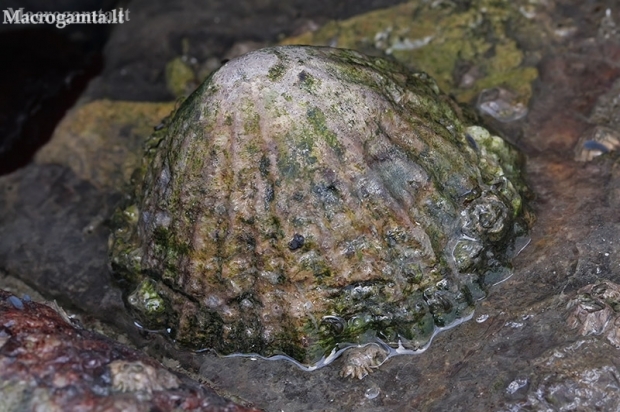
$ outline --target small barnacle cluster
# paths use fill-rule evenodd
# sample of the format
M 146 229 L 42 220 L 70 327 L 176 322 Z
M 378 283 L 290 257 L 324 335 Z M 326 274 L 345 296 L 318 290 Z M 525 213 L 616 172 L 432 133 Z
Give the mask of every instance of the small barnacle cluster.
M 359 347 L 353 347 L 344 353 L 343 358 L 343 363 L 344 365 L 340 373 L 342 377 L 354 377 L 360 379 L 362 379 L 386 361 L 389 352 L 384 348 L 375 343 L 370 343 Z
M 116 360 L 110 363 L 109 367 L 113 389 L 122 392 L 143 392 L 147 398 L 155 391 L 178 388 L 181 384 L 177 377 L 163 369 L 158 369 L 139 361 Z

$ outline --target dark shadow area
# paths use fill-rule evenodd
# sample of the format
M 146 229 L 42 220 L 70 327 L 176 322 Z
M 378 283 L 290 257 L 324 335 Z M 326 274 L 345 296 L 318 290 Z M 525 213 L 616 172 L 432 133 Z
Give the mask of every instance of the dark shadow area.
M 111 29 L 112 25 L 70 25 L 60 29 L 51 24 L 38 25 L 32 24 L 13 24 L 5 22 L 4 12 L 0 29 L 0 54 L 3 58 L 0 67 L 0 150 L 0 175 L 7 174 L 27 164 L 37 150 L 49 140 L 57 124 L 69 108 L 73 106 L 92 78 L 101 72 L 103 65 L 102 51 Z M 110 10 L 116 2 L 97 0 L 84 2 L 78 1 L 47 2 L 39 1 L 4 2 L 2 10 L 15 11 L 21 8 L 26 12 L 50 11 L 55 12 Z

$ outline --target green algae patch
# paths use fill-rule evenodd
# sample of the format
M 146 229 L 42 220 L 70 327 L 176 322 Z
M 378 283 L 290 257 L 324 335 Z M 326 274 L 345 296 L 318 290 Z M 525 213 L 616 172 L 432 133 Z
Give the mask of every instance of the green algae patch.
M 461 102 L 469 102 L 483 90 L 495 87 L 503 87 L 516 93 L 518 102 L 527 105 L 532 93 L 531 84 L 538 76 L 536 68 L 524 63 L 524 53 L 518 46 L 517 36 L 540 37 L 541 29 L 520 12 L 520 1 L 496 0 L 475 0 L 463 6 L 458 2 L 434 2 L 412 1 L 385 9 L 374 11 L 342 21 L 332 21 L 316 31 L 285 39 L 280 44 L 296 44 L 339 47 L 358 50 L 368 54 L 390 56 L 410 67 L 427 72 L 435 79 L 442 90 L 452 94 Z
M 110 250 L 112 266 L 117 276 L 125 281 L 127 304 L 146 327 L 167 328 L 177 343 L 194 349 L 211 348 L 222 354 L 285 355 L 308 367 L 320 365 L 340 348 L 383 340 L 385 344 L 415 352 L 424 349 L 438 330 L 458 323 L 472 314 L 475 299 L 483 298 L 489 285 L 509 275 L 512 244 L 523 226 L 523 196 L 527 190 L 520 179 L 519 154 L 508 144 L 465 119 L 456 105 L 426 73 L 409 70 L 401 64 L 349 50 L 309 47 L 277 47 L 257 51 L 228 62 L 193 93 L 146 143 L 143 165 L 135 175 L 133 191 L 113 217 Z
M 326 124 L 325 117 L 324 113 L 318 108 L 315 107 L 308 109 L 307 114 L 309 121 L 313 128 L 313 132 L 318 135 L 322 137 L 322 140 L 326 142 L 334 151 L 338 156 L 342 157 L 344 152 L 341 146 L 335 133 L 328 128 Z
M 273 81 L 277 81 L 282 77 L 286 70 L 286 66 L 282 63 L 278 63 L 270 68 L 269 71 L 268 75 L 269 79 Z
M 141 310 L 149 319 L 151 324 L 154 322 L 160 323 L 156 319 L 166 312 L 166 305 L 163 299 L 158 292 L 156 283 L 150 279 L 146 279 L 140 283 L 132 295 L 130 295 L 128 299 L 131 304 Z
M 317 89 L 320 85 L 320 81 L 311 74 L 304 70 L 302 70 L 298 75 L 299 83 L 301 88 L 310 93 L 316 93 Z

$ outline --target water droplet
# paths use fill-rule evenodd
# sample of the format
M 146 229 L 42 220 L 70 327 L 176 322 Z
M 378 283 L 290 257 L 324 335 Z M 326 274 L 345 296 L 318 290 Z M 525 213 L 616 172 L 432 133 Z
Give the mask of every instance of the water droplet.
M 476 322 L 478 323 L 482 323 L 486 321 L 489 317 L 488 313 L 483 315 L 481 315 L 476 318 Z
M 513 394 L 518 390 L 524 387 L 528 384 L 528 380 L 524 378 L 518 378 L 510 383 L 506 389 L 506 393 Z
M 374 386 L 370 388 L 368 388 L 365 392 L 365 397 L 368 399 L 374 399 L 380 394 L 380 390 L 378 387 Z

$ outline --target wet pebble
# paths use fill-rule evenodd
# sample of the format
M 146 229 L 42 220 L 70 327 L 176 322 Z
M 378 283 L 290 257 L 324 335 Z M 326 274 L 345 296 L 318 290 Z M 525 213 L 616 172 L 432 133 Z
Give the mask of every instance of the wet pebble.
M 528 112 L 527 107 L 520 102 L 516 101 L 516 95 L 508 90 L 501 88 L 485 89 L 479 94 L 477 105 L 478 110 L 483 114 L 488 115 L 501 122 L 506 123 L 518 120 L 526 116 Z

